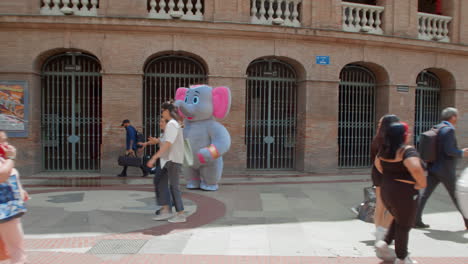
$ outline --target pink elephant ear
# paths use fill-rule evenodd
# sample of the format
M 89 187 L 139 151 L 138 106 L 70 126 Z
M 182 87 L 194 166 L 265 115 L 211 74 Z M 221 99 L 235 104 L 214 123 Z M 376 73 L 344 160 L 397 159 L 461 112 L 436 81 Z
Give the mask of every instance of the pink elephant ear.
M 176 90 L 175 100 L 180 100 L 184 101 L 186 96 L 186 94 L 188 90 L 188 88 L 181 87 Z
M 212 90 L 213 112 L 213 116 L 218 119 L 222 119 L 226 117 L 229 112 L 231 104 L 231 96 L 230 89 L 226 87 L 217 87 Z
M 181 87 L 176 90 L 175 100 L 178 101 L 176 100 L 184 101 L 186 96 L 186 94 L 188 90 L 188 88 Z M 179 108 L 178 113 L 182 118 L 186 118 L 185 117 L 180 109 Z

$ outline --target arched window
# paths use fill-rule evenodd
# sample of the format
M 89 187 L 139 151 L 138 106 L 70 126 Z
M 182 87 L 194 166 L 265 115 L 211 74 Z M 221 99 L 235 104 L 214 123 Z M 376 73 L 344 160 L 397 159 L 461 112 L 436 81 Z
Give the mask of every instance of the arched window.
M 284 62 L 274 59 L 259 59 L 251 63 L 247 70 L 246 113 L 246 122 L 247 168 L 252 169 L 295 169 L 296 148 L 297 100 L 297 76 L 295 71 L 292 66 Z
M 339 116 L 338 135 L 339 155 L 338 159 L 339 167 L 343 168 L 366 167 L 371 166 L 370 151 L 370 146 L 374 134 L 375 122 L 375 109 L 376 79 L 374 75 L 371 71 L 364 67 L 356 65 L 348 65 L 340 72 L 339 97 Z
M 155 58 L 148 62 L 144 70 L 143 83 L 143 127 L 145 136 L 152 136 L 159 137 L 160 131 L 159 124 L 161 104 L 166 101 L 174 99 L 177 88 L 182 87 L 189 87 L 190 85 L 207 83 L 207 74 L 205 69 L 201 63 L 195 59 L 187 56 L 173 55 L 166 55 Z M 146 148 L 145 155 L 152 155 L 156 150 L 156 145 Z
M 102 86 L 101 67 L 97 58 L 91 55 L 75 52 L 68 52 L 51 57 L 47 60 L 42 69 L 41 107 L 42 157 L 43 169 L 47 171 L 99 171 L 102 139 Z
M 429 71 L 424 70 L 418 75 L 417 80 L 417 86 L 415 100 L 415 116 L 414 139 L 415 144 L 418 144 L 419 140 L 419 135 L 423 132 L 429 130 L 433 126 L 439 122 L 440 111 L 440 97 L 441 83 L 439 78 L 433 73 Z

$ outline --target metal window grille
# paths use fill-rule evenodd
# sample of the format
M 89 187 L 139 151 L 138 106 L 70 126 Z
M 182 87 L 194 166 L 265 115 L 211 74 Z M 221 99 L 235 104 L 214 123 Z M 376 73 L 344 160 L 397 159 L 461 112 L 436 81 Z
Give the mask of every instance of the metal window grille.
M 42 68 L 41 111 L 42 159 L 43 169 L 47 171 L 99 171 L 101 158 L 102 128 L 102 106 L 101 102 L 102 94 L 102 88 L 101 67 L 99 61 L 93 56 L 79 53 L 67 52 L 67 53 L 54 56 L 48 59 Z
M 161 104 L 166 101 L 174 99 L 177 88 L 182 87 L 189 87 L 190 85 L 206 83 L 207 79 L 206 71 L 202 64 L 193 58 L 182 56 L 172 55 L 168 55 L 155 58 L 148 63 L 145 69 L 143 79 L 143 117 L 144 122 L 143 127 L 145 136 L 159 137 L 160 133 L 160 127 L 159 125 Z M 157 146 L 149 146 L 145 151 L 145 155 L 153 155 L 157 150 Z
M 252 62 L 249 66 L 247 72 L 246 115 L 246 123 L 245 132 L 246 138 L 245 142 L 247 146 L 247 168 L 252 169 L 295 169 L 296 147 L 296 128 L 297 106 L 297 80 L 295 71 L 291 66 L 283 62 L 272 59 L 266 60 L 262 59 Z
M 439 78 L 434 74 L 428 71 L 424 71 L 419 74 L 417 78 L 417 84 L 415 100 L 415 116 L 414 139 L 415 144 L 418 144 L 419 140 L 419 135 L 423 132 L 429 130 L 433 126 L 438 123 L 439 119 L 440 111 L 440 94 L 441 84 Z
M 370 146 L 374 134 L 375 120 L 375 99 L 376 79 L 373 73 L 364 67 L 353 65 L 348 65 L 341 71 L 339 89 L 339 124 L 338 128 L 339 162 L 339 167 L 344 168 L 348 168 L 367 167 L 371 165 L 370 152 Z

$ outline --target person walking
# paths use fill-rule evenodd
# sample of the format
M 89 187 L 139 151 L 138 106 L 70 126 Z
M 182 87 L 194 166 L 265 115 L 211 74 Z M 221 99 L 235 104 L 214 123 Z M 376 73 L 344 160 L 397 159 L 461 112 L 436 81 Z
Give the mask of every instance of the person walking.
M 131 125 L 130 120 L 126 119 L 124 121 L 123 119 L 121 126 L 125 128 L 126 130 L 126 155 L 130 155 L 137 156 L 138 145 L 137 144 L 137 130 Z M 120 177 L 126 177 L 127 175 L 127 170 L 128 166 L 123 166 L 123 169 L 121 173 L 116 176 Z M 142 171 L 142 177 L 144 177 L 148 176 L 148 172 L 144 166 L 143 164 L 139 167 Z
M 22 264 L 26 263 L 26 256 L 24 246 L 24 234 L 20 218 L 26 211 L 24 204 L 25 201 L 29 200 L 29 195 L 23 188 L 20 181 L 18 172 L 14 167 L 14 160 L 16 156 L 16 149 L 10 145 L 6 148 L 4 148 L 4 154 L 6 155 L 7 159 L 0 158 L 0 237 L 10 258 L 10 264 Z
M 162 169 L 159 163 L 154 169 L 154 173 L 153 182 L 155 190 L 155 198 L 157 206 L 164 206 L 169 205 L 169 213 L 172 213 L 172 206 L 169 188 L 167 184 L 163 185 L 159 184 L 163 175 L 161 174 L 167 174 L 167 169 Z M 138 144 L 144 148 L 150 145 L 159 145 L 160 149 L 165 142 L 164 131 L 168 122 L 169 121 L 161 117 L 159 122 L 159 126 L 161 131 L 159 138 L 149 137 L 147 142 Z M 156 216 L 161 214 L 161 209 L 155 211 Z M 161 194 L 166 196 L 161 200 Z M 163 204 L 167 202 L 168 200 L 170 204 Z M 165 188 L 164 190 L 161 188 Z
M 161 198 L 160 203 L 164 205 L 161 208 L 160 214 L 152 219 L 157 221 L 166 220 L 173 223 L 179 223 L 186 222 L 186 218 L 184 212 L 184 208 L 182 200 L 181 192 L 179 188 L 179 182 L 181 173 L 181 169 L 184 157 L 184 142 L 182 126 L 182 120 L 178 114 L 178 110 L 171 101 L 162 104 L 161 109 L 161 113 L 163 118 L 168 121 L 164 135 L 165 140 L 158 152 L 148 161 L 147 166 L 149 167 L 153 167 L 156 161 L 160 159 L 162 169 L 167 171 L 167 173 L 162 173 L 159 184 L 160 198 Z M 170 211 L 170 200 L 167 200 L 167 196 L 163 192 L 167 190 L 168 183 L 170 185 L 169 189 L 172 196 L 174 205 L 177 213 L 174 216 Z
M 426 187 L 426 179 L 419 155 L 414 147 L 407 145 L 411 135 L 408 131 L 408 125 L 404 123 L 392 123 L 385 133 L 385 139 L 382 147 L 375 160 L 375 165 L 378 171 L 383 174 L 381 185 L 381 194 L 383 203 L 393 216 L 394 218 L 386 235 L 384 240 L 379 241 L 375 244 L 377 256 L 385 261 L 394 261 L 395 264 L 411 264 L 416 263 L 408 255 L 408 247 L 409 233 L 413 225 L 416 216 L 419 192 L 418 190 Z M 395 252 L 388 247 L 395 239 Z
M 393 219 L 393 217 L 389 211 L 386 208 L 382 201 L 381 194 L 381 184 L 383 175 L 378 171 L 374 164 L 371 172 L 373 186 L 375 186 L 376 202 L 374 214 L 374 222 L 376 230 L 375 233 L 376 241 L 383 240 Z M 393 123 L 401 121 L 396 115 L 391 114 L 387 114 L 380 119 L 378 123 L 376 136 L 373 139 L 371 146 L 371 160 L 374 162 L 377 155 L 380 151 L 384 143 L 385 136 L 385 132 L 389 127 Z
M 435 127 L 440 129 L 437 136 L 437 152 L 436 159 L 433 163 L 429 163 L 428 166 L 427 188 L 424 190 L 419 202 L 418 210 L 414 226 L 417 228 L 429 228 L 430 226 L 422 221 L 422 214 L 429 198 L 440 182 L 444 185 L 457 209 L 461 212 L 460 208 L 455 195 L 455 188 L 457 179 L 456 174 L 456 163 L 459 158 L 468 157 L 468 148 L 462 149 L 458 148 L 455 134 L 455 130 L 458 120 L 458 109 L 451 107 L 447 107 L 441 113 L 441 118 L 442 122 Z M 466 231 L 468 229 L 468 219 L 463 217 Z

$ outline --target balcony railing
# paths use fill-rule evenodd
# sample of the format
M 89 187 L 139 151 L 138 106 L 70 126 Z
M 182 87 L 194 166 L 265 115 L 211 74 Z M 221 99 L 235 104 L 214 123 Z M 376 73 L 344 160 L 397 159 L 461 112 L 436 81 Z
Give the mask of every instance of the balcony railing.
M 449 31 L 449 24 L 452 19 L 452 17 L 436 15 L 427 13 L 418 13 L 418 38 L 424 40 L 433 40 L 443 42 L 450 42 Z
M 297 27 L 301 26 L 301 14 L 302 0 L 251 0 L 251 23 L 255 24 L 274 25 L 279 25 Z
M 151 18 L 172 19 L 170 18 L 178 19 L 178 18 L 186 20 L 203 20 L 204 6 L 203 0 L 148 0 L 148 17 Z
M 343 30 L 349 32 L 362 32 L 374 34 L 383 34 L 383 31 L 381 27 L 382 21 L 382 15 L 384 11 L 384 7 L 380 6 L 366 5 L 362 4 L 358 4 L 346 2 L 342 2 L 342 8 L 343 16 L 342 20 L 343 26 Z
M 99 0 L 41 0 L 41 8 L 40 13 L 44 15 L 67 15 L 88 16 L 97 16 L 97 10 L 99 7 Z

